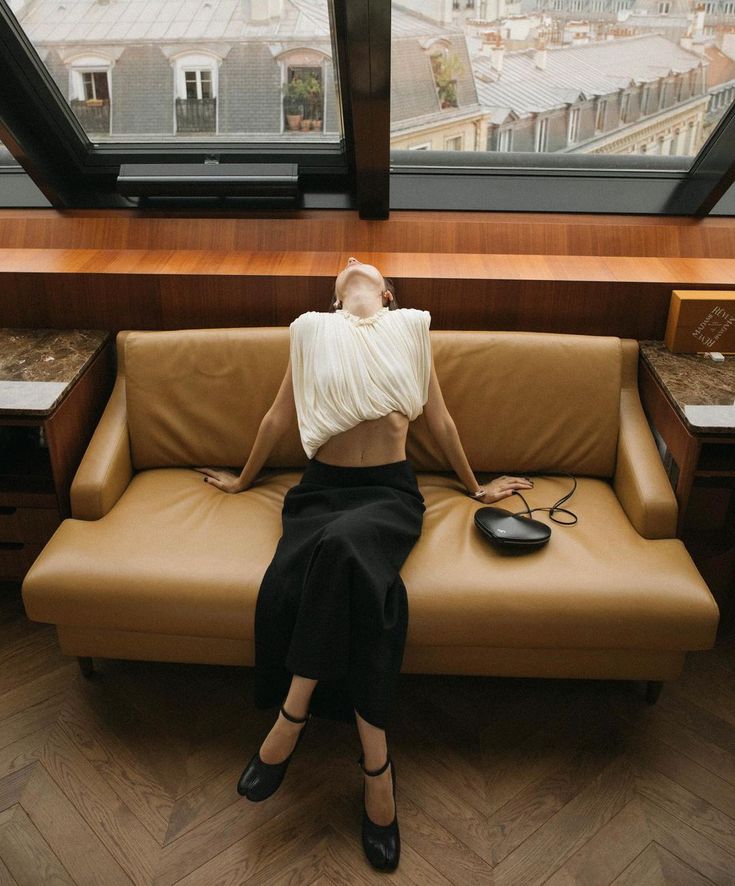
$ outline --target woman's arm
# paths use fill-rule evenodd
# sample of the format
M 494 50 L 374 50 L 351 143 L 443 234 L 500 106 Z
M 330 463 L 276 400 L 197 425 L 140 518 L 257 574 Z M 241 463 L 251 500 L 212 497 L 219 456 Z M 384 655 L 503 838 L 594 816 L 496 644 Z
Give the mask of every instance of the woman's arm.
M 496 478 L 490 483 L 480 488 L 465 453 L 455 423 L 446 406 L 439 384 L 432 356 L 428 398 L 423 410 L 429 430 L 442 450 L 453 469 L 465 485 L 469 494 L 473 494 L 483 488 L 487 491 L 485 496 L 479 496 L 476 500 L 486 503 L 495 501 L 512 494 L 514 489 L 532 489 L 533 483 L 528 478 L 504 476 Z
M 207 468 L 194 468 L 207 475 L 203 480 L 225 491 L 234 493 L 246 490 L 255 479 L 276 443 L 290 426 L 295 417 L 296 411 L 293 389 L 291 361 L 289 357 L 288 365 L 280 387 L 273 404 L 261 420 L 255 440 L 246 463 L 239 477 L 229 472 Z

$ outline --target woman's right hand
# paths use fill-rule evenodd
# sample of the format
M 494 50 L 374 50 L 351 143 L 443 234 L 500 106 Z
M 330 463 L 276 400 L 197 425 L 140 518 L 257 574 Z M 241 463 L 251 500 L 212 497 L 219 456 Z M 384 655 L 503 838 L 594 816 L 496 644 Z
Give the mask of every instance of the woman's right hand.
M 533 481 L 527 477 L 522 477 L 502 475 L 483 487 L 486 491 L 484 496 L 478 496 L 476 500 L 486 504 L 496 502 L 513 494 L 516 489 L 521 490 L 533 489 Z
M 238 493 L 247 488 L 242 486 L 239 476 L 229 471 L 218 470 L 206 467 L 193 469 L 204 474 L 204 482 L 216 487 L 227 493 Z

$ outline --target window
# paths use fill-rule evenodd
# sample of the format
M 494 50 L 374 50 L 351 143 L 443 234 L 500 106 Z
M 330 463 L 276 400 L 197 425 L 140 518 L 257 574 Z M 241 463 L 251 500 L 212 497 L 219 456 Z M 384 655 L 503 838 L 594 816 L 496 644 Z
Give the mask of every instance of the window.
M 569 111 L 569 119 L 567 137 L 569 144 L 572 144 L 578 141 L 579 131 L 579 117 L 580 111 L 579 107 L 572 107 Z
M 216 142 L 239 146 L 245 143 L 293 144 L 302 141 L 338 144 L 341 137 L 341 116 L 328 110 L 338 105 L 336 78 L 332 69 L 333 50 L 329 0 L 239 0 L 225 5 L 209 0 L 193 3 L 146 3 L 135 0 L 78 3 L 38 0 L 14 4 L 18 23 L 90 138 L 97 144 L 131 144 Z M 319 86 L 301 98 L 307 107 L 301 123 L 288 127 L 284 88 L 300 69 L 302 81 Z
M 204 0 L 192 4 L 146 3 L 142 0 L 0 0 L 0 134 L 50 198 L 60 206 L 128 206 L 131 201 L 116 192 L 115 176 L 121 162 L 297 162 L 303 208 L 408 209 L 489 209 L 541 211 L 692 212 L 726 183 L 735 154 L 735 99 L 727 77 L 715 83 L 711 43 L 698 41 L 703 23 L 691 0 L 671 5 L 666 29 L 655 2 L 646 17 L 635 0 L 551 0 L 552 7 L 530 0 L 537 10 L 554 9 L 553 15 L 527 18 L 485 0 L 468 13 L 465 1 L 454 14 L 449 0 L 360 0 L 233 0 L 227 4 Z M 694 24 L 693 35 L 680 34 L 687 19 Z
M 436 132 L 439 115 L 473 110 L 480 138 L 464 138 L 463 152 L 493 149 L 509 153 L 497 129 L 511 116 L 515 117 L 514 140 L 516 152 L 580 154 L 595 162 L 599 157 L 629 156 L 630 147 L 667 137 L 681 116 L 667 88 L 667 76 L 682 90 L 682 80 L 689 84 L 678 101 L 702 98 L 691 106 L 703 125 L 708 101 L 700 75 L 703 58 L 673 32 L 664 32 L 645 21 L 642 13 L 611 24 L 609 3 L 593 9 L 592 0 L 562 0 L 544 31 L 523 29 L 513 17 L 478 26 L 473 20 L 441 14 L 442 3 L 429 4 L 415 0 L 395 0 L 392 9 L 393 20 L 392 149 L 407 148 L 404 127 Z M 421 55 L 416 43 L 430 55 L 440 114 L 430 107 Z M 674 15 L 671 0 L 654 3 L 648 14 Z M 655 128 L 644 141 L 639 131 L 643 125 Z M 633 12 L 634 3 L 621 3 L 621 8 Z M 625 23 L 625 36 L 614 36 Z M 449 58 L 457 65 L 447 72 Z M 495 15 L 489 3 L 487 15 Z M 696 0 L 689 0 L 692 13 Z M 414 49 L 407 46 L 413 37 Z
M 605 125 L 605 115 L 607 102 L 605 98 L 598 98 L 596 106 L 595 121 L 595 130 L 600 131 L 604 129 Z
M 295 50 L 287 53 L 281 57 L 283 80 L 282 90 L 284 95 L 283 104 L 285 131 L 322 132 L 325 127 L 324 76 L 324 65 L 328 60 L 319 54 L 306 50 Z
M 642 88 L 641 99 L 641 112 L 643 116 L 649 113 L 649 106 L 650 102 L 651 88 L 649 84 L 644 84 Z
M 212 70 L 208 68 L 196 69 L 184 70 L 186 99 L 200 101 L 214 98 L 212 83 Z
M 510 127 L 507 128 L 500 130 L 498 136 L 498 150 L 506 152 L 513 150 L 513 129 Z
M 624 92 L 621 97 L 620 116 L 620 123 L 628 123 L 630 119 L 629 115 L 630 113 L 630 92 Z
M 548 120 L 547 116 L 542 118 L 537 118 L 536 123 L 535 152 L 542 152 L 547 150 L 548 130 Z
M 88 134 L 109 135 L 111 122 L 110 84 L 112 62 L 105 57 L 88 55 L 74 58 L 69 60 L 69 98 L 71 108 Z
M 458 108 L 458 100 L 457 89 L 458 77 L 465 71 L 457 53 L 453 53 L 448 49 L 444 47 L 441 51 L 433 52 L 430 57 L 433 77 L 439 103 L 441 109 Z
M 176 95 L 175 106 L 175 130 L 177 134 L 200 133 L 217 133 L 217 84 L 218 60 L 209 54 L 187 53 L 175 58 Z
M 18 167 L 18 162 L 0 140 L 0 168 L 5 167 Z

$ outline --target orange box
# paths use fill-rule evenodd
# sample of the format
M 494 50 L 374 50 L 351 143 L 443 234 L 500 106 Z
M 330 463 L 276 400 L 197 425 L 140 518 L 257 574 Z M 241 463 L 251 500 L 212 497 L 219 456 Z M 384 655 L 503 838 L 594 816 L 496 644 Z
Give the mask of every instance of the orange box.
M 671 298 L 664 342 L 671 353 L 694 353 L 718 351 L 722 353 L 735 353 L 735 291 L 703 290 L 673 290 Z

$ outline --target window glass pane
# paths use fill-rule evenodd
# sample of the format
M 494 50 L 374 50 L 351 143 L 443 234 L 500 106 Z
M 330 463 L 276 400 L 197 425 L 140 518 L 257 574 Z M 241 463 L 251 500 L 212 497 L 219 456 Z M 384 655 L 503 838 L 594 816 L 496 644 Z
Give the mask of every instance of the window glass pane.
M 5 146 L 1 140 L 0 142 L 0 167 L 19 166 L 19 164 Z
M 412 149 L 573 154 L 595 156 L 626 155 L 676 157 L 679 170 L 684 157 L 695 157 L 735 98 L 735 2 L 682 0 L 412 0 L 394 0 L 392 12 L 391 149 Z
M 22 28 L 93 143 L 123 143 L 172 141 L 271 142 L 338 142 L 342 136 L 327 0 L 185 0 L 181 3 L 159 0 L 34 0 L 10 3 Z

